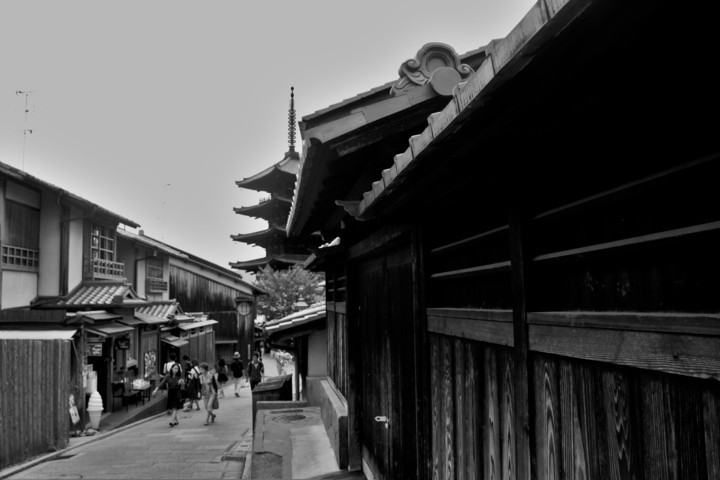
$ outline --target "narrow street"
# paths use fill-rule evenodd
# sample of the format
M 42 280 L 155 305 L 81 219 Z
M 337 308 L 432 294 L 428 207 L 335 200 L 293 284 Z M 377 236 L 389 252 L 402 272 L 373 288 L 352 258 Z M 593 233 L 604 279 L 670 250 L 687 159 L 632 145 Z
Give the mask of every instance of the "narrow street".
M 179 425 L 170 428 L 168 418 L 164 413 L 97 437 L 88 437 L 72 440 L 85 442 L 73 444 L 55 459 L 41 463 L 7 478 L 16 479 L 125 479 L 129 478 L 178 479 L 239 479 L 243 477 L 246 455 L 252 451 L 252 400 L 250 388 L 243 388 L 239 398 L 234 396 L 232 384 L 228 384 L 224 389 L 225 395 L 221 400 L 215 423 L 205 426 L 205 410 L 178 413 Z

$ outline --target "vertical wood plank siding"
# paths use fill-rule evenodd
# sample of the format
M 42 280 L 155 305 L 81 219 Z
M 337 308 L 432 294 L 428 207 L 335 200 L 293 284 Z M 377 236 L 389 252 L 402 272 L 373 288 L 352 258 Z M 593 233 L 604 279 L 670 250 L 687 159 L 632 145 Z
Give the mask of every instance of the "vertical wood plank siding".
M 720 388 L 697 379 L 681 378 L 660 372 L 649 372 L 535 353 L 531 356 L 534 432 L 536 478 L 577 480 L 596 479 L 628 480 L 634 479 L 717 479 L 720 450 Z M 431 396 L 432 478 L 437 480 L 474 478 L 493 479 L 516 479 L 516 446 L 514 436 L 514 362 L 511 349 L 432 333 L 429 337 Z
M 64 340 L 0 340 L 0 401 L 3 413 L 0 417 L 0 470 L 43 454 L 62 448 L 67 445 L 70 422 L 68 396 L 74 389 L 71 383 L 71 342 Z

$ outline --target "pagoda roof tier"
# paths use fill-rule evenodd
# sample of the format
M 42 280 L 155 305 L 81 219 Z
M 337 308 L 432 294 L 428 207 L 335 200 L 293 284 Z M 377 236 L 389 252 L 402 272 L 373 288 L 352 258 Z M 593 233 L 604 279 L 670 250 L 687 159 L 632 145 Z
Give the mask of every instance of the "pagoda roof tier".
M 268 265 L 275 269 L 282 268 L 286 268 L 295 265 L 302 265 L 305 260 L 307 259 L 308 255 L 280 254 L 251 260 L 234 262 L 229 264 L 231 268 L 243 270 L 255 273 Z
M 299 153 L 292 151 L 286 153 L 284 158 L 279 162 L 252 176 L 235 182 L 238 187 L 254 190 L 273 193 L 278 192 L 287 192 L 292 193 L 299 167 Z
M 287 239 L 286 228 L 279 226 L 272 226 L 267 229 L 255 232 L 243 234 L 231 235 L 232 240 L 239 242 L 257 244 L 255 245 L 263 246 L 275 239 L 275 238 L 280 237 L 287 243 Z
M 280 195 L 273 195 L 268 199 L 256 205 L 234 208 L 235 213 L 256 218 L 264 219 L 270 221 L 277 218 L 286 221 L 291 205 L 292 199 L 289 197 L 284 197 Z

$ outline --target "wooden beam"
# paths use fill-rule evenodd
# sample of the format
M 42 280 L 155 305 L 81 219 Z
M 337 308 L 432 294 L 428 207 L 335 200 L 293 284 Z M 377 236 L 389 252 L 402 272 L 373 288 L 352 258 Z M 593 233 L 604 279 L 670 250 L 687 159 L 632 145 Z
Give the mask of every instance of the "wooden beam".
M 506 233 L 509 229 L 509 225 L 505 225 L 458 241 L 441 246 L 431 250 L 430 254 L 439 254 L 451 252 L 487 238 L 502 233 Z
M 602 312 L 575 311 L 571 312 L 528 312 L 528 324 L 533 325 L 551 325 L 569 328 L 589 328 L 619 330 L 643 331 L 647 332 L 720 336 L 720 314 L 657 313 L 653 312 Z
M 436 280 L 440 280 L 453 279 L 465 277 L 490 273 L 501 272 L 510 270 L 511 262 L 509 261 L 500 262 L 473 267 L 438 273 L 431 275 L 431 279 Z
M 621 185 L 617 187 L 547 211 L 541 213 L 535 216 L 532 220 L 541 220 L 571 214 L 575 211 L 603 202 L 610 201 L 622 195 L 630 194 L 635 190 L 661 180 L 667 180 L 675 174 L 696 166 L 702 165 L 710 161 L 719 159 L 718 155 L 714 154 L 655 174 L 649 176 L 638 180 Z
M 535 262 L 566 259 L 574 257 L 581 257 L 588 254 L 599 253 L 626 247 L 635 246 L 652 242 L 679 238 L 690 235 L 720 230 L 720 221 L 716 221 L 697 225 L 644 235 L 572 249 L 546 254 L 537 255 L 531 259 Z
M 587 328 L 568 326 L 535 324 L 529 326 L 529 350 L 570 357 L 602 362 L 695 377 L 720 379 L 720 336 L 708 336 L 668 333 L 653 333 L 645 331 L 633 331 L 616 329 Z
M 428 331 L 454 337 L 465 338 L 498 345 L 514 346 L 512 320 L 512 310 L 485 310 L 463 309 L 436 309 L 427 309 Z

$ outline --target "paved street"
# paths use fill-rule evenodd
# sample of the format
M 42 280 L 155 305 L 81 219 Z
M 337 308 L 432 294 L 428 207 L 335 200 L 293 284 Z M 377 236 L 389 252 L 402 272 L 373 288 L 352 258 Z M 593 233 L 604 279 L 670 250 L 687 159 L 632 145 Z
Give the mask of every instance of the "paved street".
M 49 478 L 138 479 L 148 478 L 159 479 L 240 479 L 243 475 L 246 455 L 252 451 L 251 390 L 243 387 L 240 398 L 234 396 L 232 386 L 225 387 L 225 397 L 220 399 L 220 406 L 215 423 L 204 427 L 205 410 L 178 413 L 179 425 L 170 428 L 168 415 L 162 414 L 104 435 L 99 438 L 90 437 L 66 450 L 60 456 L 8 477 L 12 479 L 45 479 Z

